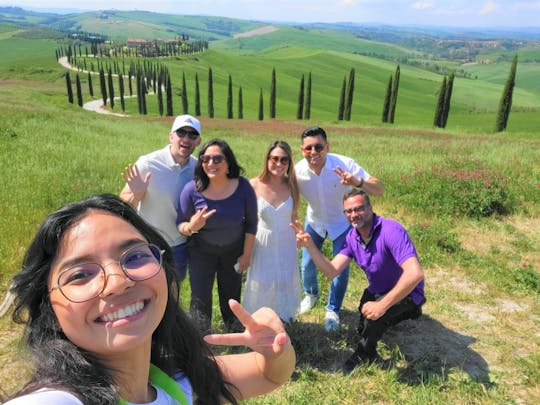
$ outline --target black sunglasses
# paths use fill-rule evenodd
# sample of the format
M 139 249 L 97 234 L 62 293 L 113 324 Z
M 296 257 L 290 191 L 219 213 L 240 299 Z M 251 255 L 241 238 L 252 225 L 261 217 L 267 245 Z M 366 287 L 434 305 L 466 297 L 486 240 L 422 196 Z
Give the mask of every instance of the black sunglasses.
M 325 145 L 318 143 L 317 144 L 311 145 L 310 145 L 303 147 L 303 150 L 306 151 L 311 151 L 313 148 L 315 151 L 316 152 L 320 152 L 324 149 Z
M 194 140 L 198 138 L 199 136 L 200 135 L 196 132 L 182 129 L 182 128 L 179 129 L 175 131 L 175 132 L 178 137 L 181 138 L 185 137 L 187 135 L 190 140 Z
M 212 160 L 214 164 L 218 164 L 224 161 L 224 156 L 222 155 L 202 155 L 198 158 L 202 161 L 201 162 L 206 164 L 210 162 Z
M 272 161 L 275 164 L 280 163 L 283 165 L 287 164 L 291 161 L 290 160 L 288 156 L 281 156 L 283 157 L 277 156 L 269 156 L 268 159 Z

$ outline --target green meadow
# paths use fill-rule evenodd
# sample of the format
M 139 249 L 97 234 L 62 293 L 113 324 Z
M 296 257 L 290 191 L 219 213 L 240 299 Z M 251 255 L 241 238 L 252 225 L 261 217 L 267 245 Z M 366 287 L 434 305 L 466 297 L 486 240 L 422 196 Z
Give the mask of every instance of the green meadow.
M 360 269 L 353 267 L 342 314 L 342 328 L 333 334 L 323 331 L 324 305 L 328 284 L 321 276 L 322 302 L 287 328 L 297 351 L 297 368 L 290 382 L 270 395 L 244 402 L 250 404 L 339 404 L 378 403 L 535 404 L 540 402 L 540 209 L 540 89 L 538 83 L 539 64 L 531 58 L 518 65 L 513 108 L 506 133 L 493 133 L 499 99 L 509 70 L 509 63 L 463 66 L 478 77 L 474 79 L 456 78 L 447 129 L 433 129 L 432 121 L 442 76 L 402 64 L 395 125 L 379 123 L 387 81 L 397 63 L 361 55 L 361 49 L 396 55 L 413 52 L 392 45 L 360 41 L 348 35 L 286 27 L 261 36 L 212 42 L 209 51 L 196 55 L 158 60 L 169 68 L 175 89 L 179 90 L 183 72 L 186 76 L 190 114 L 193 110 L 195 73 L 200 80 L 203 140 L 219 137 L 229 141 L 248 178 L 258 174 L 267 145 L 275 139 L 284 139 L 292 145 L 296 160 L 300 159 L 299 134 L 305 126 L 318 124 L 327 129 L 332 151 L 353 157 L 386 185 L 385 195 L 372 198 L 376 213 L 402 221 L 415 242 L 426 273 L 426 293 L 428 297 L 421 320 L 401 323 L 384 336 L 378 349 L 385 361 L 384 366 L 363 366 L 347 377 L 338 371 L 356 343 L 357 302 L 367 283 Z M 123 184 L 119 173 L 140 155 L 164 146 L 172 117 L 159 117 L 155 95 L 148 95 L 149 115 L 138 115 L 136 101 L 126 100 L 127 117 L 98 114 L 68 103 L 64 76 L 67 71 L 55 61 L 54 50 L 64 44 L 58 39 L 36 38 L 18 27 L 0 23 L 0 186 L 3 194 L 0 215 L 0 290 L 3 296 L 21 263 L 26 248 L 45 215 L 62 205 L 95 193 L 119 192 Z M 33 367 L 20 344 L 21 327 L 12 323 L 9 314 L 0 319 L 0 394 L 6 396 L 18 390 Z M 351 68 L 356 70 L 356 85 L 351 122 L 336 121 L 340 86 Z M 311 120 L 295 120 L 300 77 L 312 73 L 313 85 Z M 235 116 L 238 87 L 243 86 L 245 120 L 226 120 L 226 92 L 229 73 L 233 79 Z M 271 71 L 277 69 L 277 120 L 267 119 Z M 207 68 L 213 68 L 215 119 L 207 118 Z M 257 121 L 258 96 L 262 88 L 265 102 L 265 120 Z M 89 101 L 87 73 L 81 73 L 84 102 Z M 183 305 L 189 303 L 189 286 L 182 286 Z M 98 77 L 93 77 L 95 99 L 100 98 Z M 174 94 L 175 115 L 180 113 L 180 97 Z M 215 328 L 220 328 L 217 305 L 214 312 Z M 237 29 L 258 28 L 235 22 Z M 121 112 L 118 100 L 113 112 Z

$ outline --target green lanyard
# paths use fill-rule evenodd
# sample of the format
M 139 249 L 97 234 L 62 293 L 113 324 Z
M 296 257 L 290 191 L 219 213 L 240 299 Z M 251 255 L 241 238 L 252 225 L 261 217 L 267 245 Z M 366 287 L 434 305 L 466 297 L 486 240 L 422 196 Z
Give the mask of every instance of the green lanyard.
M 184 393 L 179 386 L 175 380 L 174 380 L 156 366 L 150 363 L 149 379 L 152 384 L 162 389 L 171 397 L 176 400 L 179 404 L 184 405 L 189 405 L 186 397 Z M 121 398 L 119 400 L 119 405 L 127 405 L 127 401 Z

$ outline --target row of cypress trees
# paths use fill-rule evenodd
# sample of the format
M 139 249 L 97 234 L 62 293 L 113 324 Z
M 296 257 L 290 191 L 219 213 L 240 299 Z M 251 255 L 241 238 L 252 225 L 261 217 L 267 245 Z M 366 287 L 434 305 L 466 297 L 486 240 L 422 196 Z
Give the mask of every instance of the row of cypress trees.
M 139 113 L 147 114 L 146 95 L 151 87 L 157 96 L 158 106 L 160 115 L 173 115 L 171 79 L 167 69 L 162 64 L 145 63 L 131 63 L 128 72 L 129 95 L 132 96 L 132 76 L 136 79 Z M 450 107 L 455 75 L 453 73 L 448 76 L 444 76 L 439 93 L 433 123 L 435 127 L 446 128 Z M 510 113 L 517 66 L 517 54 L 513 60 L 508 78 L 500 102 L 496 125 L 496 131 L 505 131 L 508 119 Z M 400 77 L 400 67 L 398 64 L 394 75 L 390 76 L 383 105 L 382 123 L 394 123 Z M 351 68 L 348 78 L 344 77 L 338 109 L 338 120 L 350 121 L 355 83 L 355 69 Z M 301 77 L 296 114 L 297 119 L 311 119 L 312 76 L 309 71 L 306 85 L 304 73 Z M 114 64 L 109 67 L 106 81 L 103 64 L 99 71 L 101 93 L 104 106 L 109 99 L 110 107 L 114 109 L 114 89 L 112 68 Z M 276 118 L 276 71 L 273 67 L 271 78 L 269 108 L 270 118 Z M 214 118 L 213 68 L 209 67 L 208 74 L 208 117 Z M 227 119 L 234 119 L 233 106 L 233 88 L 232 77 L 229 73 L 227 91 Z M 182 112 L 187 115 L 189 108 L 185 73 L 183 71 L 181 87 L 179 93 L 182 104 Z M 201 115 L 200 100 L 199 74 L 195 74 L 195 94 L 194 111 L 197 116 Z M 243 95 L 241 85 L 238 91 L 237 118 L 243 120 Z M 121 108 L 125 111 L 124 94 L 124 83 L 122 73 L 118 73 Z M 263 91 L 261 87 L 259 97 L 258 120 L 264 120 L 264 106 Z M 69 71 L 66 75 L 66 83 L 69 103 L 74 103 L 73 93 Z M 80 78 L 78 72 L 76 76 L 77 104 L 83 106 Z M 93 97 L 92 75 L 88 72 L 89 93 Z M 166 95 L 166 111 L 163 102 L 164 91 Z M 116 70 L 120 71 L 117 65 Z

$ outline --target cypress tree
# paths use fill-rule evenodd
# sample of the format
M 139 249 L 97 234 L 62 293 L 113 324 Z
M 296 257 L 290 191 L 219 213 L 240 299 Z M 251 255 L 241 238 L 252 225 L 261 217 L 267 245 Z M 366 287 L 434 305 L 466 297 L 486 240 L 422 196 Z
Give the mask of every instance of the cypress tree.
M 145 78 L 144 76 L 141 76 L 141 98 L 142 114 L 146 115 L 147 113 L 146 97 L 147 91 L 146 83 Z
M 447 83 L 447 78 L 445 75 L 439 91 L 439 95 L 436 107 L 434 119 L 434 126 L 439 127 L 443 126 L 442 125 L 442 120 L 441 118 L 443 113 L 444 107 L 444 100 L 446 91 Z
M 129 94 L 131 98 L 133 96 L 132 83 L 132 74 L 131 69 L 128 73 L 128 82 Z
M 139 114 L 143 114 L 142 97 L 143 99 L 142 92 L 142 82 L 141 73 L 137 71 L 136 78 L 136 84 L 137 94 L 138 108 Z
M 81 86 L 80 79 L 78 74 L 76 74 L 76 84 L 77 98 L 78 104 L 81 108 L 83 106 L 83 102 Z
M 261 122 L 264 118 L 263 99 L 263 93 L 262 88 L 260 89 L 259 104 L 258 118 Z
M 240 85 L 238 96 L 238 119 L 243 119 L 243 97 L 242 88 Z
M 515 79 L 517 67 L 518 58 L 517 53 L 513 59 L 509 75 L 506 82 L 500 102 L 499 107 L 496 123 L 496 131 L 499 132 L 503 131 L 506 129 L 512 104 L 513 91 L 515 84 Z
M 186 85 L 185 74 L 183 71 L 182 76 L 182 84 L 181 95 L 183 110 L 183 114 L 188 114 L 188 105 L 187 90 Z
M 306 91 L 304 118 L 306 120 L 310 119 L 311 101 L 311 89 L 312 83 L 311 72 L 309 72 Z
M 100 75 L 100 88 L 102 95 L 103 105 L 106 106 L 107 104 L 107 99 L 108 97 L 106 85 L 105 76 L 103 68 L 101 68 L 99 73 Z
M 88 81 L 89 93 L 92 98 L 94 96 L 93 91 L 92 76 L 90 72 L 88 72 Z
M 73 94 L 71 81 L 69 72 L 67 72 L 65 77 L 66 79 L 67 92 L 68 98 L 68 102 L 72 104 L 73 104 Z
M 395 112 L 396 108 L 398 93 L 400 77 L 400 66 L 398 65 L 395 72 L 393 82 L 391 99 L 390 106 L 389 119 L 387 120 L 391 123 L 394 123 Z
M 349 75 L 348 85 L 346 95 L 345 107 L 344 112 L 344 120 L 349 121 L 350 121 L 351 117 L 352 106 L 354 93 L 355 77 L 355 69 L 351 68 Z
M 388 83 L 385 97 L 383 107 L 382 118 L 382 122 L 384 123 L 388 122 L 389 113 L 391 96 L 392 90 L 392 75 L 390 75 Z
M 111 108 L 114 108 L 114 89 L 112 76 L 112 72 L 110 68 L 109 69 L 108 74 L 108 78 L 109 96 L 110 104 Z
M 213 82 L 212 69 L 213 68 L 209 67 L 208 76 L 208 112 L 209 118 L 214 118 L 214 105 Z
M 201 115 L 200 98 L 200 91 L 199 84 L 198 75 L 196 72 L 195 79 L 195 114 L 196 116 L 200 116 Z
M 300 83 L 300 85 L 298 97 L 298 103 L 297 114 L 296 118 L 300 120 L 303 118 L 304 95 L 304 75 L 302 75 Z
M 173 114 L 173 108 L 172 93 L 172 89 L 169 72 L 167 74 L 166 95 L 167 111 L 166 115 L 168 116 L 172 116 Z
M 346 89 L 346 78 L 344 77 L 341 90 L 338 111 L 338 120 L 343 120 L 344 118 L 345 95 Z
M 121 107 L 122 111 L 125 111 L 125 107 L 124 90 L 124 82 L 123 77 L 121 73 L 120 72 L 118 76 L 119 84 L 120 99 Z
M 447 81 L 447 85 L 446 85 L 444 101 L 442 114 L 441 119 L 441 127 L 445 129 L 447 122 L 450 109 L 450 105 L 453 87 L 454 75 L 455 77 L 454 73 L 451 73 Z
M 233 104 L 232 83 L 232 79 L 230 74 L 229 73 L 228 82 L 227 105 L 227 118 L 232 120 L 233 116 Z
M 161 77 L 158 79 L 157 88 L 157 93 L 158 105 L 158 109 L 160 116 L 163 116 L 164 109 L 163 102 L 162 88 Z
M 275 118 L 276 116 L 276 75 L 275 68 L 273 68 L 272 73 L 270 91 L 270 118 Z

